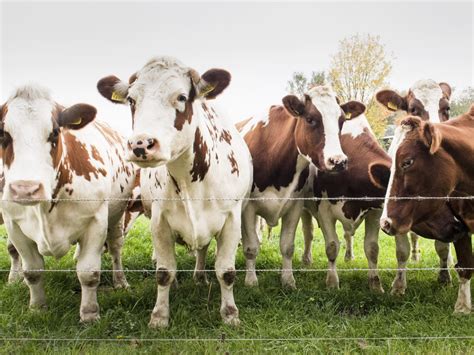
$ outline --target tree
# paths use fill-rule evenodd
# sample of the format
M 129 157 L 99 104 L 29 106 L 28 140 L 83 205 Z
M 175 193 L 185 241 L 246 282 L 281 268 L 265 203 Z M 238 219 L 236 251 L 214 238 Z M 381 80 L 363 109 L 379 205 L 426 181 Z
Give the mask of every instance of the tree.
M 457 98 L 452 100 L 450 106 L 450 117 L 455 117 L 468 111 L 473 103 L 474 105 L 474 87 L 468 87 L 463 90 Z
M 294 72 L 291 79 L 287 83 L 287 91 L 291 94 L 302 96 L 306 92 L 313 86 L 322 85 L 326 84 L 326 73 L 323 71 L 313 71 L 308 77 L 302 72 Z
M 386 52 L 384 44 L 381 43 L 379 36 L 365 35 L 356 34 L 340 41 L 338 52 L 332 57 L 331 66 L 329 73 L 329 81 L 341 100 L 345 102 L 351 100 L 356 100 L 366 103 L 371 99 L 377 89 L 383 85 L 385 80 L 390 73 L 392 68 L 392 56 Z

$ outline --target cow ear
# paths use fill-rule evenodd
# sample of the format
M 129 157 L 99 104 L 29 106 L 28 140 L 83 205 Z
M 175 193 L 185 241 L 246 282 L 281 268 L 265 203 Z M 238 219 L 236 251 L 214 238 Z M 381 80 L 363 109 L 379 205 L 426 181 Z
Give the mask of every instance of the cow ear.
M 305 110 L 305 103 L 302 102 L 299 98 L 294 95 L 286 95 L 282 100 L 283 104 L 285 108 L 292 116 L 296 117 L 300 117 L 304 114 Z
M 407 109 L 407 103 L 405 98 L 401 96 L 393 90 L 381 90 L 376 95 L 376 100 L 381 104 L 391 111 L 403 110 L 406 111 Z
M 452 94 L 452 90 L 449 84 L 448 84 L 444 82 L 440 82 L 439 85 L 443 93 L 444 97 L 448 100 L 450 100 L 451 94 Z
M 429 122 L 426 122 L 424 125 L 422 134 L 423 136 L 423 141 L 428 148 L 429 148 L 430 154 L 434 154 L 439 148 L 440 147 L 442 138 L 439 130 L 436 126 Z
M 400 121 L 400 126 L 407 131 L 411 131 L 416 129 L 420 127 L 422 122 L 420 118 L 415 116 L 409 116 L 407 117 L 406 117 Z
M 118 103 L 125 104 L 127 103 L 127 98 L 128 94 L 129 84 L 125 83 L 115 76 L 111 75 L 103 78 L 99 80 L 97 84 L 97 88 L 101 95 L 107 99 L 114 103 Z
M 196 88 L 197 94 L 199 97 L 203 97 L 208 100 L 216 98 L 220 94 L 227 88 L 231 80 L 231 75 L 227 70 L 213 68 L 207 71 L 201 76 L 193 69 L 190 70 L 190 75 L 193 82 Z
M 366 108 L 365 105 L 360 102 L 356 101 L 350 101 L 340 106 L 341 107 L 345 114 L 346 119 L 351 119 L 359 116 L 363 113 L 364 113 Z
M 58 120 L 58 125 L 65 128 L 77 130 L 82 128 L 94 120 L 97 112 L 96 108 L 90 105 L 81 103 L 72 106 L 66 109 L 59 113 Z
M 371 181 L 377 188 L 382 189 L 386 189 L 388 185 L 390 176 L 390 166 L 385 163 L 375 162 L 369 165 L 368 170 L 369 177 Z

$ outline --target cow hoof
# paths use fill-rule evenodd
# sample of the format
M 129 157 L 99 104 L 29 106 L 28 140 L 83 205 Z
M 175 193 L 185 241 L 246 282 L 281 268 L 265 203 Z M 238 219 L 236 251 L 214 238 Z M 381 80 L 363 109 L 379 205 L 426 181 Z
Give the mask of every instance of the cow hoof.
M 238 309 L 234 306 L 229 305 L 221 309 L 221 314 L 224 324 L 236 327 L 240 325 L 239 314 Z
M 296 283 L 294 278 L 291 274 L 291 277 L 282 277 L 281 281 L 284 288 L 292 289 L 296 290 Z
M 314 262 L 313 261 L 312 255 L 303 255 L 302 259 L 302 263 L 305 265 L 310 265 Z
M 22 272 L 12 271 L 9 274 L 8 279 L 8 283 L 11 284 L 17 283 L 23 281 L 24 278 Z
M 204 272 L 195 272 L 193 276 L 193 279 L 196 285 L 208 285 L 209 283 L 207 276 L 208 275 Z
M 126 279 L 119 279 L 121 280 L 116 280 L 114 283 L 114 288 L 117 289 L 129 289 L 130 287 Z
M 384 292 L 384 290 L 379 277 L 377 275 L 376 277 L 370 278 L 369 279 L 369 289 L 374 292 L 377 293 L 383 294 Z
M 31 304 L 29 305 L 29 309 L 33 312 L 45 312 L 49 309 L 48 308 L 47 304 L 42 303 L 40 304 Z
M 228 319 L 224 319 L 224 324 L 228 325 L 232 327 L 239 327 L 240 325 L 240 319 L 237 317 L 233 317 L 235 318 Z
M 80 317 L 81 324 L 82 323 L 92 323 L 97 321 L 100 320 L 100 315 L 98 312 L 84 313 L 81 312 Z
M 326 285 L 328 289 L 339 289 L 339 280 L 337 274 L 328 274 L 326 280 Z
M 438 281 L 441 285 L 446 286 L 448 286 L 452 284 L 452 278 L 448 270 L 440 270 L 439 274 L 438 275 Z
M 245 279 L 245 286 L 250 287 L 254 287 L 258 286 L 258 279 L 256 275 L 257 274 L 248 274 L 247 272 Z
M 169 325 L 169 317 L 165 317 L 155 316 L 152 315 L 152 316 L 148 325 L 150 329 L 163 329 L 168 327 Z
M 457 302 L 453 313 L 456 315 L 467 315 L 471 313 L 471 306 L 464 303 L 459 302 L 459 303 Z
M 347 262 L 354 260 L 355 258 L 353 254 L 354 253 L 346 252 L 344 257 L 344 261 Z
M 406 285 L 403 284 L 403 282 L 397 280 L 392 284 L 391 295 L 398 296 L 403 296 L 405 293 L 406 289 Z

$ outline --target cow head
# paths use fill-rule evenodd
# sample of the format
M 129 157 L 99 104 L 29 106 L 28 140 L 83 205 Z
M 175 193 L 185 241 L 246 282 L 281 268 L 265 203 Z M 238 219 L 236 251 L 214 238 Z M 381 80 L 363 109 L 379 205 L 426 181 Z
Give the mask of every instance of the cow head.
M 429 120 L 433 122 L 443 122 L 449 119 L 449 111 L 450 109 L 449 102 L 451 95 L 451 87 L 446 83 L 439 83 L 429 80 L 419 80 L 411 87 L 407 95 L 403 97 L 392 90 L 382 90 L 376 94 L 376 100 L 388 109 L 392 111 L 402 110 L 413 116 L 417 116 L 425 120 Z
M 54 102 L 46 89 L 36 86 L 26 86 L 19 89 L 1 108 L 0 142 L 2 146 L 5 181 L 5 186 L 3 196 L 4 200 L 11 200 L 26 205 L 33 205 L 43 200 L 52 199 L 52 192 L 56 184 L 56 174 L 55 170 L 61 157 L 61 130 L 66 129 L 80 129 L 96 118 L 96 108 L 86 104 L 78 104 L 66 109 Z
M 193 141 L 196 129 L 196 120 L 192 118 L 196 101 L 215 98 L 227 87 L 230 81 L 230 75 L 227 71 L 220 69 L 210 69 L 201 76 L 194 70 L 185 66 L 176 59 L 168 57 L 159 57 L 151 60 L 140 70 L 130 78 L 129 83 L 124 83 L 114 76 L 109 76 L 100 80 L 97 86 L 100 93 L 106 98 L 115 103 L 129 103 L 132 112 L 133 134 L 128 141 L 128 159 L 142 167 L 155 167 L 173 161 L 189 148 Z
M 394 235 L 405 233 L 411 230 L 413 225 L 417 225 L 436 213 L 446 202 L 441 199 L 415 199 L 419 196 L 428 196 L 443 197 L 448 196 L 454 189 L 454 162 L 441 147 L 441 134 L 437 125 L 420 119 L 419 117 L 409 116 L 403 120 L 395 135 L 391 169 L 384 167 L 379 164 L 373 164 L 370 168 L 369 174 L 373 181 L 382 186 L 387 186 L 385 204 L 380 224 L 382 229 L 388 234 Z M 399 196 L 403 199 L 394 199 Z
M 363 104 L 353 101 L 340 106 L 336 97 L 332 89 L 326 86 L 319 86 L 312 89 L 306 94 L 302 100 L 293 95 L 288 95 L 283 98 L 283 103 L 286 109 L 290 114 L 298 119 L 295 132 L 295 138 L 297 147 L 300 154 L 319 169 L 328 172 L 334 172 L 345 170 L 347 166 L 347 157 L 343 152 L 340 143 L 340 133 L 343 122 L 346 118 L 353 118 L 364 112 L 365 108 Z

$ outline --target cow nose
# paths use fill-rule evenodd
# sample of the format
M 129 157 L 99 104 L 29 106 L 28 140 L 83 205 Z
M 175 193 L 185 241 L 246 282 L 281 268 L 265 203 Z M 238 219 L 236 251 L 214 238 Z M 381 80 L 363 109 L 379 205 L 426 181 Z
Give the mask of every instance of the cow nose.
M 25 200 L 23 201 L 18 201 L 27 203 L 30 202 L 34 202 L 37 200 L 45 199 L 45 193 L 43 184 L 37 181 L 23 180 L 19 180 L 13 182 L 9 184 L 9 188 L 11 196 L 14 200 Z
M 159 144 L 157 140 L 151 137 L 146 136 L 142 135 L 133 138 L 128 141 L 128 147 L 133 153 L 135 157 L 140 159 L 147 160 L 150 154 L 154 153 L 159 149 Z
M 392 225 L 392 221 L 390 218 L 386 217 L 387 218 L 381 218 L 380 222 L 380 226 L 383 231 L 388 234 L 391 234 Z
M 346 156 L 342 155 L 337 155 L 339 156 L 335 156 L 328 158 L 327 162 L 327 166 L 330 171 L 338 172 L 343 171 L 347 169 L 347 164 L 348 160 Z

